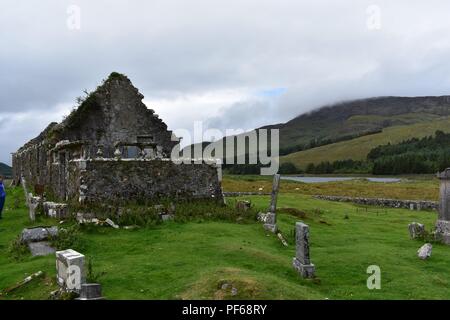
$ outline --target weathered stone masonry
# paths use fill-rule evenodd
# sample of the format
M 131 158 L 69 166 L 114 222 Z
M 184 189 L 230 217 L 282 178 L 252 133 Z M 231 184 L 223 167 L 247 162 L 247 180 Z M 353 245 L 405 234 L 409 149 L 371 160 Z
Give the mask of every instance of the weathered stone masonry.
M 364 205 L 378 206 L 396 208 L 402 208 L 416 210 L 438 210 L 438 202 L 431 201 L 409 200 L 388 199 L 378 198 L 365 198 L 355 197 L 335 196 L 319 195 L 315 195 L 314 198 L 324 200 L 342 202 L 349 202 Z
M 168 159 L 154 160 L 137 159 L 129 160 L 119 160 L 109 159 L 97 160 L 75 160 L 69 163 L 69 182 L 68 196 L 69 200 L 77 200 L 82 203 L 94 203 L 98 201 L 115 201 L 120 203 L 130 200 L 144 200 L 168 197 L 175 199 L 216 198 L 221 199 L 222 195 L 220 184 L 217 178 L 217 168 L 208 164 L 175 164 Z
M 179 142 L 166 125 L 153 110 L 147 108 L 142 101 L 143 97 L 126 76 L 112 73 L 96 91 L 87 96 L 77 109 L 73 112 L 61 123 L 52 123 L 36 138 L 27 143 L 12 156 L 14 181 L 19 184 L 23 176 L 29 186 L 44 185 L 47 193 L 52 195 L 59 201 L 75 200 L 84 202 L 110 201 L 114 202 L 137 201 L 147 201 L 158 197 L 197 198 L 215 198 L 219 201 L 222 197 L 217 164 L 174 164 L 169 158 L 172 150 Z

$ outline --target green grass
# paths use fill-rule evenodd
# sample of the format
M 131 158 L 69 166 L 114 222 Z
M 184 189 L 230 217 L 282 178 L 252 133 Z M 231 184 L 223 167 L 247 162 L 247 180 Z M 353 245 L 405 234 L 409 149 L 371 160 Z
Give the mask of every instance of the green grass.
M 279 158 L 281 162 L 290 162 L 294 164 L 299 168 L 304 169 L 310 163 L 317 164 L 324 161 L 332 162 L 338 160 L 345 160 L 349 159 L 358 160 L 365 160 L 371 149 L 380 145 L 398 143 L 404 140 L 416 137 L 420 138 L 426 136 L 433 135 L 437 129 L 447 132 L 450 124 L 450 118 L 446 118 L 441 120 L 422 122 L 410 125 L 395 126 L 386 128 L 380 133 L 356 138 L 348 141 L 344 141 L 290 154 Z
M 82 253 L 93 260 L 94 272 L 104 274 L 99 278 L 105 297 L 112 299 L 326 299 L 449 299 L 448 261 L 450 261 L 450 248 L 442 245 L 434 245 L 432 257 L 426 261 L 418 260 L 416 252 L 423 242 L 410 240 L 406 226 L 413 221 L 425 223 L 427 230 L 431 228 L 436 218 L 436 213 L 394 209 L 364 208 L 346 203 L 338 203 L 316 200 L 307 195 L 283 192 L 279 198 L 278 224 L 290 244 L 286 249 L 275 236 L 264 231 L 260 223 L 239 223 L 201 219 L 185 223 L 171 222 L 136 230 L 116 230 L 104 227 L 83 228 L 81 233 Z M 51 291 L 55 289 L 55 256 L 33 258 L 27 255 L 20 261 L 13 260 L 8 252 L 8 245 L 24 227 L 41 224 L 57 224 L 51 220 L 43 220 L 30 224 L 23 202 L 18 203 L 22 196 L 20 189 L 9 190 L 4 219 L 0 221 L 0 290 L 12 286 L 28 275 L 41 270 L 47 275 L 2 299 L 47 299 Z M 311 256 L 317 270 L 317 280 L 300 279 L 291 266 L 292 257 L 296 254 L 291 233 L 298 218 L 282 208 L 294 208 L 307 212 L 304 221 L 311 226 Z M 373 264 L 381 266 L 382 290 L 368 290 L 366 286 L 366 268 Z M 266 208 L 269 202 L 269 196 L 246 196 L 257 208 Z M 226 282 L 232 283 L 238 290 L 238 295 L 232 297 L 229 290 L 222 290 L 221 285 Z M 229 205 L 234 206 L 234 199 L 228 199 Z

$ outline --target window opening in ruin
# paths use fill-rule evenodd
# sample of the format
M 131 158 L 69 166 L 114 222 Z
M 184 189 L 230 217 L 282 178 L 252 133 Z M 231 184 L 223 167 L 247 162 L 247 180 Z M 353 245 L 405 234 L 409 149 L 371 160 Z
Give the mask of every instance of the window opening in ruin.
M 124 148 L 123 146 L 123 151 L 122 153 L 124 158 L 138 158 L 138 157 L 140 153 L 140 149 L 136 146 L 125 146 Z

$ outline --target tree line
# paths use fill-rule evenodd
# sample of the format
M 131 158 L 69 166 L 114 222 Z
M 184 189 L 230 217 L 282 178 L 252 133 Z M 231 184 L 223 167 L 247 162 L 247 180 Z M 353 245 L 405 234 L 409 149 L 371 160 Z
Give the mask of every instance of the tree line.
M 340 160 L 332 162 L 328 161 L 324 161 L 316 164 L 312 163 L 307 164 L 305 168 L 301 169 L 291 162 L 283 162 L 280 166 L 279 173 L 284 174 L 321 174 L 344 173 L 365 173 L 377 175 L 418 174 L 436 173 L 450 167 L 450 133 L 445 133 L 439 129 L 434 135 L 421 138 L 414 138 L 406 140 L 396 144 L 389 143 L 385 145 L 381 145 L 374 148 L 368 153 L 366 160 Z M 259 174 L 261 165 L 225 165 L 225 171 L 232 174 Z M 308 147 L 315 146 L 312 140 Z

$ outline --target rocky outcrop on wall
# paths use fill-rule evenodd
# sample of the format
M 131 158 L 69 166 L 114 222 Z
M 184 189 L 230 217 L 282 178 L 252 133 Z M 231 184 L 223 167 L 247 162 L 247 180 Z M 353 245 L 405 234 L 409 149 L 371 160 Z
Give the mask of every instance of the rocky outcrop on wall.
M 314 198 L 323 200 L 343 202 L 350 202 L 362 205 L 367 205 L 387 207 L 396 208 L 403 208 L 413 210 L 438 210 L 438 202 L 429 201 L 411 200 L 386 199 L 380 198 L 365 198 L 355 197 L 335 196 L 319 195 L 315 195 Z

